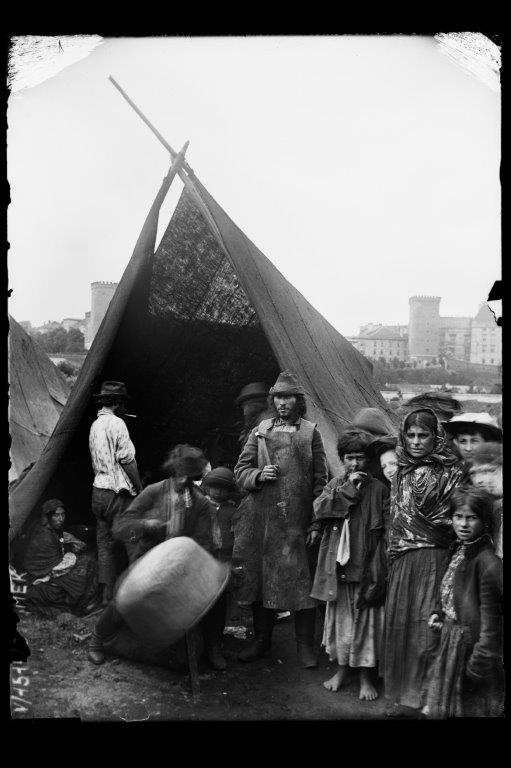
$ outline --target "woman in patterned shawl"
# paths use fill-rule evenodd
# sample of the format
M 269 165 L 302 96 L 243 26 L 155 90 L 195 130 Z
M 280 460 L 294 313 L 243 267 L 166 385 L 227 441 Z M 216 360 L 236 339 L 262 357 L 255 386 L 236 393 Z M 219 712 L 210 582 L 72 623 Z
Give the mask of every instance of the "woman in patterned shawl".
M 427 624 L 446 565 L 448 548 L 454 537 L 449 512 L 450 496 L 464 475 L 463 463 L 449 448 L 444 430 L 434 411 L 429 408 L 419 408 L 410 412 L 402 422 L 397 446 L 398 468 L 392 480 L 388 548 L 390 567 L 386 602 L 381 671 L 385 685 L 385 695 L 393 705 L 388 714 L 405 714 L 398 706 L 410 707 L 419 710 L 424 703 L 427 682 L 437 643 L 437 636 Z

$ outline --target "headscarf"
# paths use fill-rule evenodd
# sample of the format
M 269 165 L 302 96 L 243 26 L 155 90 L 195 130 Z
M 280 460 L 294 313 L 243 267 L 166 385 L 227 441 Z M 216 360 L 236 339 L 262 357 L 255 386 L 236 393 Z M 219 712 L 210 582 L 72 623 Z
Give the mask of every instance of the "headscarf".
M 42 506 L 42 517 L 47 519 L 52 514 L 59 508 L 65 509 L 65 505 L 61 500 L 57 499 L 48 499 Z
M 446 433 L 437 415 L 433 409 L 425 407 L 421 407 L 415 409 L 406 415 L 402 421 L 400 426 L 396 451 L 398 462 L 398 466 L 401 470 L 401 474 L 405 474 L 424 464 L 438 464 L 444 467 L 449 467 L 459 462 L 459 459 L 449 445 Z M 430 414 L 435 425 L 435 443 L 431 452 L 425 456 L 416 458 L 411 456 L 408 452 L 406 446 L 406 426 L 412 416 L 419 412 L 424 412 Z M 430 430 L 430 425 L 423 422 L 423 426 Z
M 415 459 L 406 452 L 405 425 L 415 410 L 404 419 L 400 429 L 396 451 L 398 458 L 398 469 L 392 480 L 391 487 L 391 516 L 388 553 L 391 560 L 403 552 L 423 547 L 448 547 L 453 537 L 452 525 L 449 514 L 450 497 L 464 475 L 463 463 L 449 448 L 444 431 L 438 418 L 432 409 L 414 409 L 428 412 L 436 424 L 435 443 L 431 452 L 426 456 Z

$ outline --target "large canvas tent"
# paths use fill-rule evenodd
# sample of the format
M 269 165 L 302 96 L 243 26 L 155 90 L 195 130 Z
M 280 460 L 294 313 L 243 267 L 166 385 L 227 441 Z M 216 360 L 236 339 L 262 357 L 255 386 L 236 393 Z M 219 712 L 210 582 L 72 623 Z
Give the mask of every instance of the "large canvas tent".
M 172 172 L 164 180 L 146 220 L 130 260 L 52 436 L 38 462 L 11 496 L 11 532 L 17 533 L 34 508 L 47 496 L 58 496 L 66 502 L 72 520 L 91 522 L 90 503 L 92 477 L 88 447 L 88 432 L 96 413 L 92 397 L 104 379 L 123 380 L 132 398 L 129 407 L 138 417 L 128 423 L 142 473 L 154 479 L 169 447 L 181 442 L 210 447 L 213 464 L 222 457 L 222 437 L 232 437 L 226 451 L 231 451 L 236 430 L 234 400 L 242 386 L 253 380 L 273 383 L 280 369 L 293 369 L 307 392 L 308 418 L 317 423 L 325 440 L 331 472 L 339 469 L 335 447 L 338 434 L 360 408 L 375 405 L 388 414 L 390 428 L 393 418 L 372 377 L 372 365 L 315 310 L 226 214 L 193 173 L 179 174 L 186 184 L 159 247 L 155 250 L 158 213 L 172 178 Z
M 50 437 L 68 398 L 70 386 L 64 376 L 53 363 L 37 342 L 28 335 L 25 330 L 9 315 L 9 429 L 11 439 L 9 481 L 15 481 L 29 465 L 37 461 Z

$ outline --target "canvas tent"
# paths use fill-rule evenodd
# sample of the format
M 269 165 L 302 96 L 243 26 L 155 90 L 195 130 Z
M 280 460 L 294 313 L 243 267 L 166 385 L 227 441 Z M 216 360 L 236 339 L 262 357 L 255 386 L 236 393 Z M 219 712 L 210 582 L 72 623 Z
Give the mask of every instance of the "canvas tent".
M 120 282 L 56 428 L 39 461 L 11 496 L 11 524 L 14 535 L 36 506 L 50 495 L 65 500 L 72 520 L 91 522 L 90 503 L 92 478 L 88 448 L 88 432 L 96 412 L 91 398 L 105 378 L 125 381 L 132 399 L 128 408 L 138 416 L 128 423 L 142 475 L 149 472 L 153 480 L 169 447 L 181 442 L 199 445 L 225 432 L 235 433 L 233 401 L 243 385 L 253 380 L 273 383 L 279 371 L 285 368 L 295 371 L 307 393 L 308 418 L 317 423 L 325 440 L 331 471 L 339 468 L 335 447 L 338 434 L 360 408 L 375 405 L 388 414 L 390 428 L 393 417 L 374 382 L 370 363 L 321 316 L 242 232 L 192 173 L 180 174 L 186 184 L 167 229 L 155 252 L 158 213 L 172 178 L 167 175 L 149 213 L 131 259 Z
M 57 422 L 69 395 L 70 386 L 64 376 L 52 362 L 36 341 L 30 337 L 20 325 L 10 315 L 9 320 L 9 430 L 11 439 L 9 481 L 15 481 L 24 469 L 39 458 Z

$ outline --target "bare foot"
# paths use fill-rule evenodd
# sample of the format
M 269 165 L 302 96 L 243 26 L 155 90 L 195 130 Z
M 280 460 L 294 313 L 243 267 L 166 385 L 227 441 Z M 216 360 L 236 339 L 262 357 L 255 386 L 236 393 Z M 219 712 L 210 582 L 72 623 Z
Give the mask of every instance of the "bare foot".
M 371 681 L 370 674 L 368 670 L 360 669 L 360 688 L 359 699 L 362 700 L 372 701 L 378 698 L 378 693 Z
M 345 675 L 346 669 L 345 667 L 340 667 L 333 677 L 323 682 L 323 686 L 328 690 L 335 692 L 339 690 L 342 684 Z

